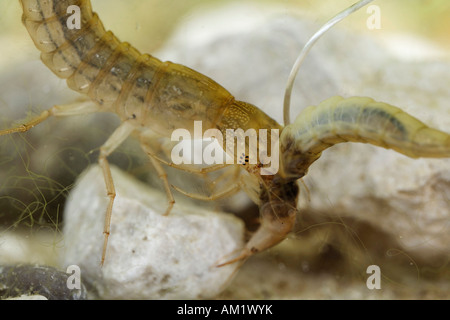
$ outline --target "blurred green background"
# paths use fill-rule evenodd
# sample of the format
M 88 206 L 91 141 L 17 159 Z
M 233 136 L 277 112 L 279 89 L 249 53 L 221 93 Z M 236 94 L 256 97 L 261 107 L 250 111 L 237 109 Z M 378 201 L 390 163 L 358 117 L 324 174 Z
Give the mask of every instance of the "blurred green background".
M 286 13 L 299 13 L 309 15 L 315 20 L 321 22 L 355 2 L 355 0 L 269 0 L 247 1 L 212 0 L 92 0 L 93 9 L 99 13 L 106 27 L 118 35 L 120 39 L 125 39 L 144 52 L 151 52 L 163 44 L 180 20 L 189 18 L 193 11 L 201 7 L 212 7 L 234 2 L 245 3 L 270 4 L 285 8 Z M 446 0 L 378 0 L 373 3 L 381 8 L 382 26 L 381 32 L 393 33 L 398 32 L 406 32 L 425 37 L 450 50 L 450 41 L 448 35 L 450 31 L 450 1 Z M 36 58 L 37 54 L 20 20 L 21 12 L 19 1 L 14 0 L 0 1 L 0 44 L 2 55 L 0 62 L 0 67 L 12 59 L 21 59 L 31 52 Z M 355 29 L 361 29 L 361 22 L 368 18 L 364 8 L 341 23 L 346 26 Z

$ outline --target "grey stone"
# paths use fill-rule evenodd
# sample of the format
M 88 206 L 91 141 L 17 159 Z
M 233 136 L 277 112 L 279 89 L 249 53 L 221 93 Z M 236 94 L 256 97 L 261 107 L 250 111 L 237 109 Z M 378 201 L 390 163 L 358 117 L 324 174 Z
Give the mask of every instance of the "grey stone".
M 114 204 L 111 225 L 111 231 L 104 265 L 100 266 L 103 238 L 104 216 L 108 200 L 101 170 L 98 166 L 93 166 L 79 179 L 67 202 L 64 225 L 65 245 L 62 265 L 78 265 L 85 280 L 102 299 L 192 299 L 213 297 L 222 291 L 237 269 L 237 264 L 216 268 L 217 264 L 236 250 L 243 246 L 243 222 L 231 214 L 219 213 L 203 209 L 187 202 L 177 201 L 169 216 L 162 216 L 167 207 L 166 195 L 149 187 L 112 166 L 112 171 L 117 194 Z
M 39 296 L 44 297 L 49 300 L 81 300 L 86 299 L 87 294 L 84 286 L 81 282 L 81 278 L 77 280 L 71 280 L 71 275 L 52 267 L 40 265 L 20 265 L 0 266 L 0 299 L 10 298 L 35 299 L 30 296 Z

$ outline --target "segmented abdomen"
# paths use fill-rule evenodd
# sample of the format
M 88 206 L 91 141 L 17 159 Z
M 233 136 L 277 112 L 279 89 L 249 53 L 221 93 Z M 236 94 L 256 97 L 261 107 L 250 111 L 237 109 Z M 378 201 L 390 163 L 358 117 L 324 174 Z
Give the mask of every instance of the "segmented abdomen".
M 121 88 L 120 82 L 124 81 L 127 75 L 140 55 L 137 51 L 127 44 L 121 42 L 110 32 L 106 32 L 101 22 L 96 14 L 92 12 L 90 0 L 21 0 L 23 7 L 23 21 L 37 48 L 42 52 L 41 59 L 55 74 L 62 78 L 66 78 L 69 88 L 87 94 L 93 99 L 103 103 L 117 101 L 117 95 Z M 73 12 L 67 12 L 70 5 L 76 5 L 81 11 L 81 29 L 71 29 L 67 27 L 67 21 Z M 116 74 L 110 74 L 113 68 Z M 156 67 L 160 62 L 154 61 Z
M 345 142 L 357 142 L 368 143 L 397 151 L 412 158 L 423 157 L 450 157 L 450 135 L 441 131 L 430 128 L 419 120 L 409 115 L 400 109 L 385 103 L 377 102 L 370 98 L 356 97 L 345 99 L 341 97 L 333 97 L 316 106 L 309 107 L 302 112 L 291 125 L 286 126 L 282 132 L 280 142 L 283 166 L 286 175 L 305 174 L 310 164 L 319 158 L 322 151 L 338 143 Z
M 72 89 L 85 94 L 109 111 L 115 112 L 125 119 L 141 119 L 142 125 L 151 127 L 163 135 L 177 128 L 184 128 L 188 119 L 202 119 L 205 130 L 214 125 L 224 108 L 234 100 L 230 93 L 208 77 L 181 65 L 161 61 L 147 54 L 141 54 L 128 43 L 119 41 L 110 31 L 106 32 L 97 14 L 92 12 L 90 0 L 20 0 L 23 8 L 23 21 L 36 46 L 41 52 L 41 59 L 57 76 L 67 79 L 68 86 Z M 67 20 L 75 13 L 67 9 L 75 4 L 81 11 L 81 29 L 70 29 L 67 25 Z

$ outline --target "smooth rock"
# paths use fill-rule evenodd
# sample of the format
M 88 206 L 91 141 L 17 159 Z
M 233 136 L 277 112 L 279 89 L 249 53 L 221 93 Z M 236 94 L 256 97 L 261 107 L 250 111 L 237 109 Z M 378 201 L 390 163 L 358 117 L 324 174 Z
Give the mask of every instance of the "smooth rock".
M 68 200 L 64 218 L 65 250 L 63 265 L 79 265 L 83 278 L 102 299 L 186 299 L 211 298 L 221 292 L 236 270 L 237 264 L 216 268 L 219 261 L 243 246 L 243 223 L 232 215 L 205 210 L 182 201 L 177 201 L 169 216 L 162 216 L 167 207 L 166 195 L 155 190 L 112 166 L 112 171 L 117 194 L 114 204 L 111 225 L 111 231 L 104 266 L 100 266 L 103 238 L 104 216 L 108 200 L 102 174 L 99 166 L 93 166 L 79 179 Z
M 52 267 L 41 265 L 34 265 L 21 264 L 15 265 L 0 266 L 0 298 L 17 298 L 21 300 L 42 300 L 43 297 L 46 300 L 81 300 L 86 299 L 86 290 L 78 274 L 74 276 L 78 279 L 73 278 L 71 272 L 67 273 Z

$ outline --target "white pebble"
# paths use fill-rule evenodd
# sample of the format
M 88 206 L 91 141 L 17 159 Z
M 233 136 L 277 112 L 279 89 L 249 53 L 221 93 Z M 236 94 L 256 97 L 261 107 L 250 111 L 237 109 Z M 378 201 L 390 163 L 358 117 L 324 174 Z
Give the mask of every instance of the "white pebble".
M 79 265 L 83 281 L 95 287 L 99 298 L 112 299 L 192 299 L 213 297 L 222 291 L 237 269 L 237 264 L 216 268 L 217 263 L 243 246 L 244 227 L 242 221 L 229 214 L 213 212 L 196 207 L 189 203 L 177 202 L 169 216 L 162 216 L 167 207 L 167 199 L 165 194 L 154 190 L 112 166 L 112 172 L 117 194 L 114 204 L 108 247 L 104 266 L 100 267 L 103 238 L 103 226 L 106 207 L 108 200 L 101 170 L 98 166 L 93 166 L 80 177 L 67 202 L 64 219 L 65 250 L 63 265 Z

